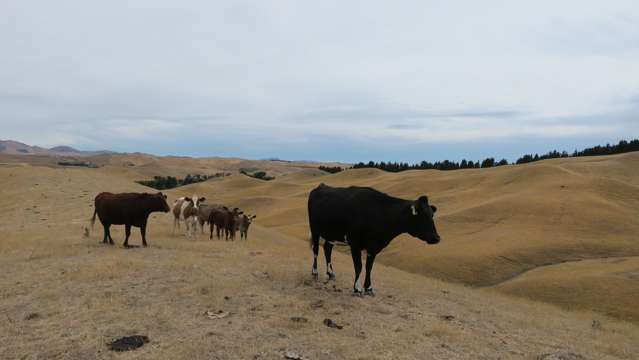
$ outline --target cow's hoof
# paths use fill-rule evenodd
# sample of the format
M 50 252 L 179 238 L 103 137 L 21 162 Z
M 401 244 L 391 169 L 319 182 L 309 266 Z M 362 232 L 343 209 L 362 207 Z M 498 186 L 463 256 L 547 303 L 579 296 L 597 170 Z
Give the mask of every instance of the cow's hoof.
M 331 273 L 327 273 L 328 279 L 328 281 L 335 281 L 336 279 L 336 278 L 335 274 Z
M 363 293 L 362 290 L 354 288 L 353 293 L 352 295 L 356 297 L 363 297 Z
M 369 289 L 365 289 L 364 294 L 365 295 L 374 297 L 375 295 L 375 294 L 372 288 L 367 288 Z
M 313 280 L 317 280 L 315 281 L 319 280 L 319 274 L 317 273 L 312 273 L 312 276 Z

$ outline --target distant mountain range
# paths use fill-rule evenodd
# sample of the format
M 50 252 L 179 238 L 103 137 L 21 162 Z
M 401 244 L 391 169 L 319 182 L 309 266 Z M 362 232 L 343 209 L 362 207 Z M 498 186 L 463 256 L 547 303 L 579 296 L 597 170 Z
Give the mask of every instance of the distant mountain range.
M 94 151 L 82 151 L 69 146 L 58 146 L 50 148 L 46 148 L 28 145 L 17 141 L 9 140 L 0 140 L 0 154 L 19 155 L 37 155 L 60 156 L 92 156 L 110 154 L 116 154 L 116 152 L 106 150 Z

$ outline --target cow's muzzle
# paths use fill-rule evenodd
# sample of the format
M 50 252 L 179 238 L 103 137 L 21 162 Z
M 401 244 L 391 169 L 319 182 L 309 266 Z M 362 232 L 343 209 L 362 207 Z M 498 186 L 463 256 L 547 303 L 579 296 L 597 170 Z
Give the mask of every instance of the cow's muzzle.
M 439 243 L 441 239 L 439 235 L 438 234 L 434 234 L 431 238 L 427 240 L 427 243 L 433 245 L 433 244 L 437 244 Z

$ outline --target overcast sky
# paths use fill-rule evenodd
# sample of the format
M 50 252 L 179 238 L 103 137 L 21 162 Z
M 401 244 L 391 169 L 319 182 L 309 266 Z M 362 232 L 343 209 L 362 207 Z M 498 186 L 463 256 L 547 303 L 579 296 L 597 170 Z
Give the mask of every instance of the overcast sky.
M 356 161 L 365 160 L 407 161 L 495 157 L 514 159 L 522 153 L 579 148 L 639 136 L 639 1 L 590 0 L 568 1 L 228 1 L 58 1 L 0 0 L 0 137 L 43 146 L 68 145 L 87 150 L 104 149 L 180 155 Z

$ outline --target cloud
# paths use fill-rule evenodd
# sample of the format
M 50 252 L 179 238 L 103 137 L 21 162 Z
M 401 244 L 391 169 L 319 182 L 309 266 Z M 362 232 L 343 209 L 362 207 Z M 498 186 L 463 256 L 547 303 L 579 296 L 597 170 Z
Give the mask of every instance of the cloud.
M 399 4 L 378 1 L 301 3 L 292 0 L 275 3 L 193 1 L 188 4 L 153 1 L 88 3 L 77 0 L 54 4 L 11 0 L 0 3 L 0 43 L 4 44 L 0 64 L 0 124 L 3 136 L 42 145 L 66 143 L 85 148 L 199 155 L 240 155 L 249 157 L 316 158 L 337 155 L 348 157 L 373 155 L 378 148 L 409 157 L 430 144 L 455 150 L 461 142 L 481 143 L 467 152 L 516 151 L 520 144 L 577 144 L 637 135 L 639 79 L 639 9 L 637 1 L 541 1 L 528 4 L 498 1 L 437 3 L 410 0 Z

